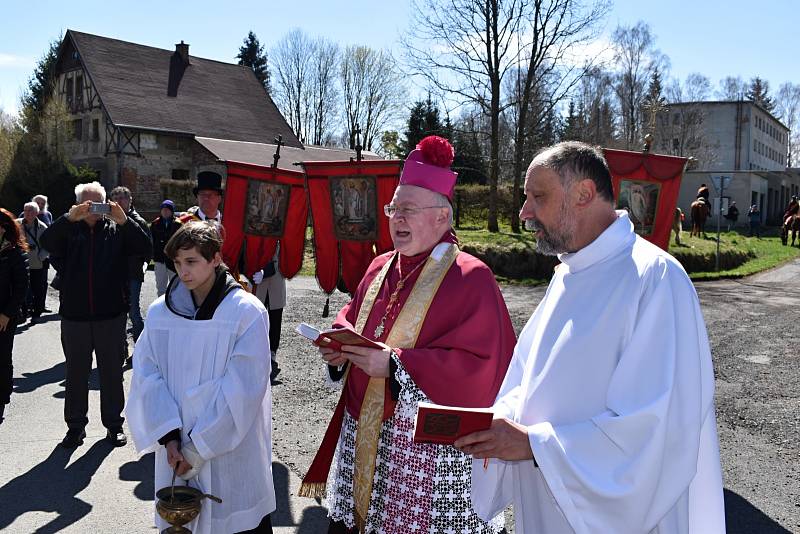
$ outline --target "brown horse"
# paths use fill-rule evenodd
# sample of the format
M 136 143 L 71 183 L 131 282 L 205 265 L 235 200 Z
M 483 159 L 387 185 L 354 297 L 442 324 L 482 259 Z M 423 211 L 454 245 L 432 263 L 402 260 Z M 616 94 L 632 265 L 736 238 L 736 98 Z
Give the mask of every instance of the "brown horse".
M 795 242 L 799 231 L 800 233 L 800 215 L 789 215 L 784 221 L 781 231 L 781 239 L 784 246 L 788 245 L 788 235 L 790 230 L 792 233 L 792 239 L 791 246 L 795 246 Z M 800 241 L 797 245 L 800 246 Z
M 699 238 L 702 231 L 703 237 L 706 237 L 705 228 L 706 221 L 710 213 L 710 206 L 702 200 L 698 199 L 691 204 L 690 210 L 692 226 L 690 233 L 690 237 L 697 235 Z

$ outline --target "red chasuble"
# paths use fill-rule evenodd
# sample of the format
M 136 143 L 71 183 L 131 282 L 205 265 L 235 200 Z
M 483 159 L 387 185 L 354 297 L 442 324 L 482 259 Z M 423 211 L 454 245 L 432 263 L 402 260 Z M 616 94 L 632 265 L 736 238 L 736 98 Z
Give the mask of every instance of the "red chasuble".
M 463 407 L 487 407 L 492 405 L 504 378 L 516 343 L 516 336 L 502 295 L 490 269 L 479 259 L 460 251 L 434 297 L 414 347 L 395 347 L 403 365 L 420 389 L 435 403 Z M 368 338 L 384 342 L 422 269 L 418 269 L 409 277 L 399 295 L 399 304 L 387 315 L 383 336 L 375 337 L 375 330 L 384 315 L 390 296 L 401 278 L 423 263 L 430 256 L 429 251 L 412 257 L 399 256 L 399 266 L 396 260 L 377 296 L 363 333 Z M 365 273 L 351 302 L 340 311 L 334 325 L 353 327 L 368 288 L 387 261 L 392 261 L 396 253 L 390 252 L 375 258 Z M 358 419 L 369 376 L 353 365 L 347 384 L 345 406 L 351 417 Z M 384 419 L 391 417 L 394 407 L 386 382 Z M 448 232 L 439 242 L 455 242 L 455 236 Z

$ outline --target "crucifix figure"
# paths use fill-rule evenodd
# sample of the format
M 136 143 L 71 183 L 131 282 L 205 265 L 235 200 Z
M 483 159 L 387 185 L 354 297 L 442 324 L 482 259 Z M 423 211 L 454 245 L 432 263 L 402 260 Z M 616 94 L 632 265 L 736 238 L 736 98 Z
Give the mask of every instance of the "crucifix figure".
M 648 115 L 647 129 L 648 131 L 645 137 L 645 142 L 644 151 L 649 153 L 655 132 L 657 115 L 661 112 L 665 112 L 668 111 L 664 97 L 654 98 L 648 96 L 642 106 L 643 109 Z
M 274 161 L 271 167 L 276 168 L 278 164 L 280 157 L 280 149 L 284 144 L 282 141 L 282 135 L 280 135 L 273 140 L 276 146 L 276 150 L 273 156 Z

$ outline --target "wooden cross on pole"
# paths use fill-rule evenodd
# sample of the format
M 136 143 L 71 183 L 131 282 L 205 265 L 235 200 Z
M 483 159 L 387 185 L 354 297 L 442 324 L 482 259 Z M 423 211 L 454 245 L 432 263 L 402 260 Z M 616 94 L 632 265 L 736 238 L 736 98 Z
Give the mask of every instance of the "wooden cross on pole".
M 271 167 L 273 168 L 277 168 L 278 162 L 280 158 L 280 149 L 284 144 L 282 141 L 282 135 L 280 135 L 273 140 L 276 146 L 276 150 L 273 156 L 274 161 Z
M 647 129 L 648 130 L 645 139 L 644 151 L 649 153 L 655 132 L 658 113 L 669 111 L 664 98 L 657 98 L 647 97 L 642 107 L 644 111 L 648 114 Z
M 356 157 L 356 161 L 359 162 L 362 160 L 362 153 L 363 147 L 361 144 L 361 133 L 360 124 L 356 123 L 354 131 L 356 144 L 355 145 Z

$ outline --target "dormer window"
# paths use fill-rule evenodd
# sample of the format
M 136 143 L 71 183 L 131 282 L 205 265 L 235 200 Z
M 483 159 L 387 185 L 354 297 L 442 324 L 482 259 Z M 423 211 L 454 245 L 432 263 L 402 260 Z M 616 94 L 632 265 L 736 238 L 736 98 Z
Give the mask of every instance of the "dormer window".
M 79 105 L 82 104 L 83 96 L 83 76 L 79 73 L 75 78 L 75 100 Z
M 66 78 L 66 85 L 65 89 L 66 95 L 66 101 L 68 105 L 72 105 L 74 94 L 74 80 L 71 78 Z

